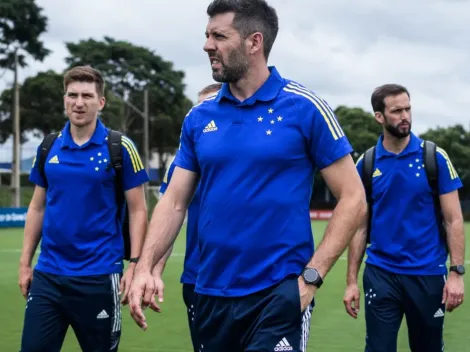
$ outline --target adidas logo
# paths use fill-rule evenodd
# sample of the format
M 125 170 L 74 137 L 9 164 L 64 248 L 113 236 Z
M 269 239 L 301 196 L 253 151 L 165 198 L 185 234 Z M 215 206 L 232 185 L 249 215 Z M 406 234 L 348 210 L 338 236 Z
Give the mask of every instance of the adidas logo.
M 441 308 L 439 308 L 434 315 L 435 318 L 443 317 L 444 315 L 444 313 Z
M 97 315 L 97 319 L 104 319 L 109 318 L 109 316 L 105 310 L 103 310 Z
M 58 156 L 56 155 L 52 157 L 49 161 L 49 163 L 58 164 L 59 162 Z
M 274 349 L 275 352 L 282 351 L 292 351 L 293 349 L 293 348 L 286 339 L 287 338 L 283 338 L 276 346 Z
M 205 133 L 215 131 L 217 130 L 217 127 L 213 119 L 204 129 L 203 132 Z
M 381 176 L 382 175 L 381 171 L 377 168 L 374 172 L 372 176 L 375 177 Z

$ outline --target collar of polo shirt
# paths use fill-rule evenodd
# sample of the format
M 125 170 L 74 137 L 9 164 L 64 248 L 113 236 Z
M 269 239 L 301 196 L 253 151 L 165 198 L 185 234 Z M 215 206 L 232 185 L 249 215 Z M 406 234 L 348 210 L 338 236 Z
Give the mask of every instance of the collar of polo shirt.
M 386 150 L 383 145 L 383 135 L 380 136 L 376 147 L 376 157 L 377 159 L 381 159 L 387 157 L 392 157 L 403 156 L 417 152 L 420 150 L 420 141 L 416 135 L 412 133 L 410 133 L 410 139 L 408 144 L 404 150 L 398 155 L 397 155 Z
M 70 121 L 67 122 L 64 128 L 61 133 L 62 138 L 61 139 L 61 148 L 66 148 L 73 149 L 82 148 L 86 146 L 91 143 L 97 145 L 102 145 L 106 140 L 107 132 L 106 128 L 99 119 L 97 119 L 96 128 L 91 138 L 88 142 L 81 146 L 79 146 L 74 142 L 70 132 Z
M 283 87 L 283 80 L 276 68 L 273 65 L 269 67 L 270 75 L 263 85 L 250 97 L 245 100 L 240 104 L 245 105 L 252 105 L 256 103 L 256 101 L 263 101 L 268 102 L 274 100 L 278 96 L 279 92 Z M 219 103 L 224 99 L 226 99 L 237 103 L 241 103 L 238 99 L 234 97 L 230 91 L 229 85 L 228 83 L 224 83 L 215 101 Z

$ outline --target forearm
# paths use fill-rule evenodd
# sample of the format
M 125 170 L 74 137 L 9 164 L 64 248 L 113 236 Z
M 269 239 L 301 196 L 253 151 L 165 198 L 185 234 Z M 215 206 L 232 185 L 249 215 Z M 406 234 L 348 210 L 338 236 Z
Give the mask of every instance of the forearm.
M 322 240 L 308 265 L 310 267 L 316 268 L 323 279 L 346 248 L 348 244 L 362 222 L 366 213 L 366 203 L 360 191 L 351 196 L 340 198 L 326 229 Z
M 367 227 L 361 226 L 352 239 L 348 247 L 348 256 L 347 279 L 347 284 L 357 284 L 358 275 L 362 262 L 364 256 L 367 243 Z
M 163 274 L 164 269 L 167 261 L 172 252 L 173 246 L 172 244 L 165 254 L 158 262 L 155 266 L 153 270 L 153 276 L 159 277 L 161 278 Z
M 178 206 L 172 202 L 171 198 L 166 197 L 162 197 L 155 208 L 150 223 L 148 232 L 136 270 L 151 272 L 155 265 L 165 255 L 176 238 L 181 227 L 185 217 L 186 209 Z
M 129 213 L 130 237 L 131 252 L 130 254 L 131 258 L 135 258 L 140 257 L 145 238 L 147 232 L 148 224 L 147 213 L 147 209 L 143 209 L 135 211 Z
M 445 225 L 447 236 L 447 242 L 449 250 L 450 255 L 450 259 L 451 265 L 463 265 L 465 260 L 465 243 L 464 226 L 462 218 L 448 222 L 447 221 Z
M 42 225 L 43 223 L 44 209 L 38 209 L 30 207 L 28 211 L 25 224 L 22 251 L 20 259 L 20 266 L 31 266 L 33 258 L 41 238 Z

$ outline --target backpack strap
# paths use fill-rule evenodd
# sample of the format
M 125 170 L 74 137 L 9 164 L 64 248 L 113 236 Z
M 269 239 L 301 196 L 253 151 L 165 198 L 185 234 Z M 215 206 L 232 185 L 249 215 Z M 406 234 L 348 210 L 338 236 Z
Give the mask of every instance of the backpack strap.
M 131 248 L 130 238 L 129 217 L 127 206 L 125 206 L 125 198 L 123 186 L 123 168 L 122 145 L 121 139 L 123 135 L 121 132 L 110 129 L 108 129 L 108 149 L 110 157 L 110 163 L 107 165 L 114 168 L 115 172 L 115 186 L 116 200 L 118 207 L 124 207 L 120 208 L 124 213 L 118 212 L 122 226 L 121 227 L 124 246 L 124 260 L 130 260 Z
M 372 187 L 373 173 L 375 162 L 375 157 L 376 147 L 374 146 L 367 150 L 364 154 L 363 160 L 362 177 L 362 181 L 365 189 L 367 204 L 368 202 L 368 214 L 367 237 L 367 243 L 370 243 L 370 236 L 372 217 L 372 208 L 373 210 L 372 203 L 373 202 L 372 195 Z
M 425 140 L 423 148 L 423 157 L 428 183 L 431 189 L 434 205 L 435 215 L 439 230 L 440 234 L 443 238 L 445 243 L 447 249 L 447 244 L 446 233 L 443 220 L 439 195 L 438 174 L 438 167 L 436 155 L 437 147 L 435 143 L 431 141 Z
M 123 179 L 122 175 L 123 171 L 122 145 L 121 141 L 122 133 L 108 128 L 108 147 L 110 158 L 110 165 L 114 168 L 116 176 L 116 183 L 115 181 L 117 204 L 122 205 L 124 202 L 124 194 L 123 187 L 122 183 Z
M 47 157 L 54 142 L 57 138 L 59 134 L 59 132 L 55 132 L 57 133 L 51 133 L 45 136 L 45 137 L 41 143 L 40 148 L 38 164 L 38 168 L 41 175 L 45 183 L 47 188 L 48 185 L 46 176 L 45 171 L 45 165 Z

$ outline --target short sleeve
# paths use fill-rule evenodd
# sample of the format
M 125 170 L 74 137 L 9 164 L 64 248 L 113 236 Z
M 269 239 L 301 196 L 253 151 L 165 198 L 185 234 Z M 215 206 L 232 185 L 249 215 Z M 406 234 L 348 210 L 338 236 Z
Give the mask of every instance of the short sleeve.
M 443 149 L 438 147 L 436 155 L 437 157 L 438 174 L 439 192 L 440 195 L 452 192 L 462 187 L 462 183 L 447 153 Z
M 176 155 L 172 160 L 169 167 L 167 169 L 164 176 L 160 189 L 160 193 L 162 193 L 163 194 L 166 190 L 171 180 L 172 175 L 175 168 L 174 159 L 175 161 Z
M 40 147 L 38 147 L 37 150 L 36 155 L 33 160 L 32 167 L 29 178 L 30 182 L 31 182 L 43 188 L 47 187 L 46 183 L 40 171 L 39 165 L 39 161 Z
M 352 147 L 344 133 L 333 111 L 323 99 L 311 93 L 305 95 L 307 99 L 302 100 L 300 109 L 303 120 L 302 127 L 304 135 L 308 142 L 308 146 L 311 157 L 318 168 L 322 169 L 329 166 L 339 159 L 352 152 Z
M 127 136 L 122 136 L 121 143 L 122 143 L 123 167 L 123 187 L 124 191 L 126 191 L 141 185 L 149 181 L 149 178 L 142 161 L 140 156 L 134 143 Z
M 183 122 L 182 130 L 180 138 L 180 144 L 174 162 L 175 165 L 184 169 L 198 173 L 199 173 L 199 166 L 196 155 L 195 148 L 195 140 L 194 127 L 196 119 L 196 109 L 193 107 L 189 112 L 185 118 Z

